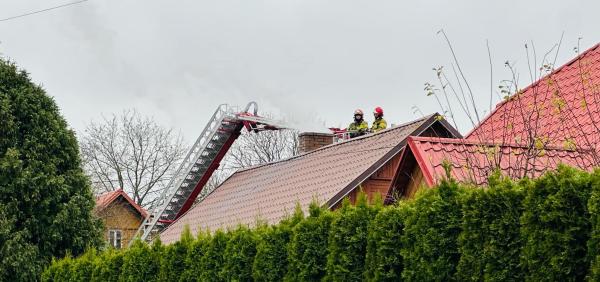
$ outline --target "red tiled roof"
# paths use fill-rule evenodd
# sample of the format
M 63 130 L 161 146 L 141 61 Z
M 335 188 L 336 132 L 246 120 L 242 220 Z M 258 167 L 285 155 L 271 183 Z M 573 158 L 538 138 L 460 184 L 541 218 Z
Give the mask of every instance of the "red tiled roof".
M 331 207 L 353 189 L 404 148 L 406 138 L 411 135 L 417 135 L 436 122 L 434 114 L 426 117 L 376 133 L 327 146 L 292 158 L 238 171 L 188 212 L 161 233 L 161 241 L 168 244 L 180 239 L 180 232 L 185 224 L 189 225 L 192 232 L 196 233 L 199 227 L 208 228 L 213 231 L 221 227 L 225 228 L 239 223 L 250 225 L 255 222 L 255 217 L 260 213 L 262 219 L 268 220 L 272 224 L 278 222 L 284 215 L 286 210 L 292 212 L 297 200 L 305 211 L 315 194 L 321 202 L 325 202 Z M 443 119 L 441 124 L 451 128 Z
M 589 151 L 581 148 L 576 151 L 554 146 L 547 146 L 542 155 L 531 158 L 531 154 L 526 153 L 527 147 L 516 143 L 500 145 L 489 142 L 480 142 L 472 140 L 423 137 L 408 137 L 407 142 L 409 149 L 404 151 L 403 159 L 409 154 L 413 154 L 425 177 L 429 186 L 435 185 L 440 178 L 446 175 L 445 171 L 442 165 L 443 161 L 447 161 L 452 165 L 451 176 L 458 181 L 474 182 L 479 185 L 487 183 L 487 176 L 491 174 L 494 167 L 499 167 L 503 173 L 516 179 L 523 177 L 526 167 L 535 168 L 526 175 L 534 178 L 548 170 L 557 168 L 558 162 L 588 169 L 590 158 L 584 154 Z
M 513 95 L 510 101 L 505 100 L 497 105 L 495 109 L 476 127 L 464 138 L 475 140 L 494 140 L 506 142 L 514 142 L 515 138 L 527 141 L 527 132 L 534 132 L 532 138 L 545 137 L 556 144 L 561 144 L 566 137 L 570 136 L 578 146 L 599 149 L 600 137 L 600 75 L 600 44 L 597 44 L 566 64 L 524 89 L 520 97 Z M 534 114 L 536 108 L 540 111 L 541 115 Z
M 96 213 L 103 209 L 107 207 L 113 202 L 120 197 L 122 197 L 134 207 L 142 216 L 147 217 L 147 210 L 143 209 L 132 200 L 122 189 L 120 189 L 95 197 L 96 205 L 96 209 L 93 211 Z

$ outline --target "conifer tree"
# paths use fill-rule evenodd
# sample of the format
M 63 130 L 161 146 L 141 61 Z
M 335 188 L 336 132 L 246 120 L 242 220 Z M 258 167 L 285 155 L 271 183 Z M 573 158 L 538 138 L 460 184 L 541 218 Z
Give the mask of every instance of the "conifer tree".
M 123 268 L 123 251 L 117 250 L 111 248 L 98 257 L 98 261 L 95 268 L 93 272 L 93 276 L 90 282 L 118 282 Z
M 257 248 L 257 252 L 253 267 L 253 276 L 255 281 L 260 281 L 264 282 L 273 281 L 282 281 L 287 273 L 288 259 L 287 248 L 288 250 L 293 228 L 304 218 L 304 214 L 298 201 L 295 210 L 291 218 L 285 218 L 277 225 L 269 227 L 262 236 Z
M 589 219 L 588 204 L 592 183 L 592 178 L 590 173 L 559 164 L 558 170 L 546 173 L 543 177 L 539 177 L 525 187 L 524 211 L 521 220 L 522 226 L 521 230 L 524 243 L 521 258 L 526 281 L 582 281 L 588 272 L 590 265 L 587 246 L 591 228 Z
M 66 257 L 58 261 L 53 259 L 52 263 L 44 272 L 41 277 L 41 282 L 67 282 L 71 281 L 71 277 L 73 276 L 72 268 L 74 261 L 68 253 Z
M 224 265 L 225 261 L 224 254 L 230 236 L 221 229 L 218 229 L 213 235 L 210 240 L 210 242 L 206 248 L 206 254 L 202 257 L 201 268 L 202 269 L 199 281 L 216 282 L 227 281 L 224 275 L 223 270 Z
M 145 243 L 138 238 L 124 254 L 123 259 L 123 268 L 120 281 L 125 282 L 145 282 L 160 281 L 159 276 L 161 268 L 164 247 L 159 238 L 158 238 L 153 241 L 151 248 Z
M 587 251 L 587 255 L 591 265 L 587 280 L 590 281 L 600 281 L 600 170 L 596 169 L 592 176 L 592 183 L 591 194 L 588 203 L 588 207 L 590 215 L 590 223 L 591 225 L 590 238 L 587 243 L 588 250 Z
M 401 201 L 397 207 L 389 206 L 382 209 L 377 215 L 370 226 L 367 244 L 367 252 L 364 276 L 367 281 L 402 281 L 402 273 L 404 265 L 401 253 L 402 247 L 402 239 L 405 219 L 409 208 L 409 204 Z
M 166 247 L 164 252 L 165 256 L 162 263 L 160 278 L 161 281 L 175 282 L 179 282 L 181 277 L 186 270 L 186 259 L 190 248 L 193 243 L 194 239 L 191 235 L 189 225 L 185 225 L 181 236 L 180 240 Z
M 42 274 L 40 280 L 43 282 L 53 282 L 58 272 L 58 262 L 54 259 L 53 258 L 51 264 L 47 267 L 46 268 Z
M 498 171 L 488 179 L 489 189 L 475 189 L 466 196 L 462 204 L 463 216 L 463 230 L 459 237 L 459 248 L 461 256 L 457 270 L 457 279 L 463 281 L 524 281 L 523 272 L 519 263 L 523 242 L 520 231 L 520 219 L 523 209 L 524 192 L 522 186 L 528 183 L 527 179 L 522 180 L 521 185 L 517 185 L 514 181 L 508 178 L 501 177 Z
M 289 263 L 285 281 L 320 281 L 326 274 L 326 269 L 328 250 L 328 240 L 329 232 L 334 216 L 330 211 L 320 206 L 316 200 L 309 205 L 309 216 L 294 227 L 293 232 L 292 239 L 289 245 L 288 254 Z
M 71 281 L 89 281 L 92 279 L 93 271 L 96 266 L 98 260 L 95 249 L 89 249 L 85 254 L 73 261 Z
M 362 281 L 365 270 L 364 265 L 366 256 L 368 231 L 370 223 L 375 217 L 382 205 L 381 197 L 377 194 L 374 198 L 375 206 L 370 206 L 366 195 L 361 189 L 356 200 L 356 206 L 351 205 L 348 197 L 343 200 L 342 207 L 335 219 L 332 223 L 329 238 L 329 252 L 327 264 L 327 275 L 324 281 Z
M 180 282 L 192 282 L 198 281 L 199 277 L 201 277 L 202 269 L 202 261 L 207 252 L 207 248 L 210 243 L 210 235 L 207 230 L 205 231 L 201 229 L 198 232 L 197 238 L 193 241 L 189 248 L 186 258 L 185 262 L 186 268 L 181 277 Z
M 455 281 L 456 267 L 460 258 L 460 254 L 458 250 L 458 237 L 462 229 L 462 211 L 459 202 L 466 191 L 453 180 L 443 179 L 439 185 L 432 189 L 422 189 L 417 193 L 413 207 L 405 222 L 405 232 L 403 237 L 402 252 L 404 263 L 403 278 L 407 281 Z
M 229 237 L 224 254 L 225 261 L 223 270 L 223 274 L 227 281 L 253 281 L 252 272 L 252 267 L 256 254 L 256 246 L 258 241 L 257 230 L 253 230 L 246 226 L 239 224 L 237 228 L 229 231 Z
M 103 244 L 101 222 L 90 214 L 95 205 L 89 182 L 80 166 L 81 162 L 78 153 L 78 145 L 73 131 L 69 130 L 54 100 L 48 96 L 43 88 L 33 83 L 26 72 L 18 68 L 15 64 L 0 57 L 0 259 L 0 281 L 34 281 L 39 279 L 43 269 L 50 264 L 52 258 L 62 258 L 68 253 L 77 256 L 85 252 L 87 246 L 96 247 Z

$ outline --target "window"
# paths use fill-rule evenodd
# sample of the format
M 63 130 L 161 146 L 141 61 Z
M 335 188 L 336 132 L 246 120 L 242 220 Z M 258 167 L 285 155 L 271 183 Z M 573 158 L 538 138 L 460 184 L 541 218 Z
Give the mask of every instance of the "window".
M 121 249 L 122 247 L 122 242 L 121 244 L 122 238 L 122 231 L 120 230 L 109 230 L 108 237 L 108 244 L 116 249 Z

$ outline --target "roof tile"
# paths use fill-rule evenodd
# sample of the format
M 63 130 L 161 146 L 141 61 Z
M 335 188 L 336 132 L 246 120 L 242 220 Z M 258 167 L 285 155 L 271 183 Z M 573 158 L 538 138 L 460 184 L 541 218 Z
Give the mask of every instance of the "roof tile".
M 475 140 L 494 140 L 511 142 L 518 138 L 526 139 L 530 132 L 533 137 L 547 137 L 557 144 L 563 144 L 566 137 L 571 137 L 578 146 L 600 149 L 600 98 L 600 47 L 599 43 L 566 64 L 524 89 L 520 97 L 513 95 L 510 101 L 505 100 L 497 105 L 495 109 L 476 127 L 464 138 Z M 533 111 L 536 107 L 540 109 L 540 116 Z
M 549 146 L 545 149 L 545 154 L 532 159 L 527 157 L 525 146 L 515 143 L 509 143 L 502 145 L 492 142 L 479 142 L 474 140 L 421 137 L 408 137 L 407 143 L 411 151 L 416 157 L 424 173 L 429 185 L 433 185 L 441 178 L 445 176 L 445 171 L 442 164 L 445 160 L 452 165 L 451 176 L 458 181 L 472 182 L 481 185 L 487 183 L 487 177 L 492 173 L 492 169 L 499 167 L 503 173 L 516 179 L 526 176 L 533 177 L 539 176 L 549 169 L 555 169 L 559 162 L 579 167 L 589 167 L 590 159 L 586 153 L 591 151 L 580 148 L 576 151 L 554 146 Z M 534 170 L 525 175 L 526 167 L 534 167 Z

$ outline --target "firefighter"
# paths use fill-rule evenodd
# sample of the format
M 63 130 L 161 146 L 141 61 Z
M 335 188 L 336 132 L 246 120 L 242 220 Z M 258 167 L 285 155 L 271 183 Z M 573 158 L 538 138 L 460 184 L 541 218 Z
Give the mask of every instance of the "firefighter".
M 359 109 L 357 109 L 354 113 L 354 122 L 349 125 L 347 129 L 349 131 L 358 131 L 355 133 L 351 133 L 350 136 L 352 138 L 366 134 L 368 129 L 368 124 L 363 118 L 363 112 Z
M 384 129 L 386 129 L 387 124 L 385 120 L 384 118 L 383 120 L 383 110 L 379 107 L 377 107 L 373 112 L 375 119 L 372 126 L 371 131 L 371 133 L 375 133 L 380 131 Z

